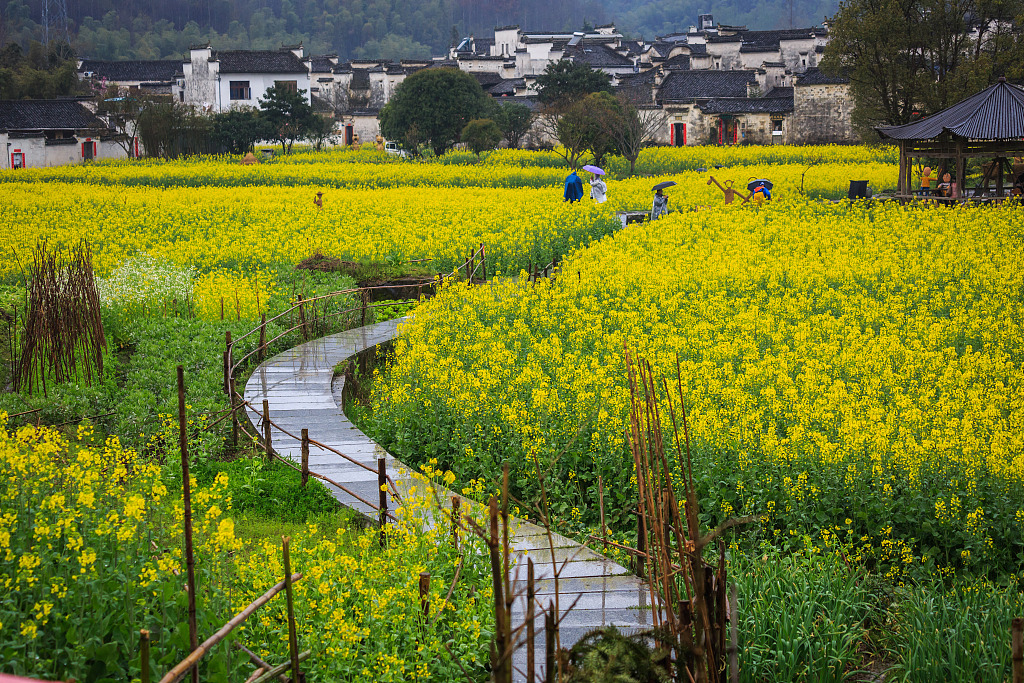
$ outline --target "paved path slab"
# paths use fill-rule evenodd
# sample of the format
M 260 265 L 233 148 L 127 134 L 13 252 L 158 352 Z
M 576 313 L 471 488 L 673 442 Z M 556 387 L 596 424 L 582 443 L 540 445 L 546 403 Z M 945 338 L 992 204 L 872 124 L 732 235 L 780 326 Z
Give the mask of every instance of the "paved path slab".
M 302 344 L 265 361 L 245 384 L 244 399 L 253 406 L 261 406 L 264 399 L 268 400 L 272 426 L 271 437 L 274 448 L 281 455 L 298 462 L 301 456 L 300 437 L 302 428 L 308 429 L 310 438 L 374 469 L 374 473 L 336 454 L 312 445 L 310 451 L 310 469 L 334 480 L 373 504 L 378 500 L 376 457 L 386 457 L 388 470 L 400 492 L 412 485 L 410 470 L 350 423 L 339 405 L 343 378 L 334 379 L 334 367 L 343 360 L 396 337 L 402 321 L 393 320 L 346 331 Z M 554 534 L 555 562 L 565 564 L 559 580 L 559 606 L 564 610 L 575 602 L 577 607 L 564 616 L 560 633 L 562 647 L 569 647 L 590 630 L 612 623 L 626 631 L 651 627 L 650 588 L 620 565 L 560 535 Z M 537 525 L 517 520 L 510 541 L 517 562 L 513 570 L 513 592 L 525 593 L 526 557 L 534 559 L 538 601 L 546 605 L 554 598 L 554 583 L 547 532 Z M 373 518 L 376 512 L 366 504 L 332 485 L 327 486 L 339 502 Z M 513 626 L 525 620 L 525 599 L 520 596 L 513 605 Z M 543 621 L 538 626 L 537 670 L 543 665 Z M 520 647 L 513 662 L 520 671 L 525 670 L 526 650 Z M 261 413 L 247 407 L 248 418 L 261 432 Z

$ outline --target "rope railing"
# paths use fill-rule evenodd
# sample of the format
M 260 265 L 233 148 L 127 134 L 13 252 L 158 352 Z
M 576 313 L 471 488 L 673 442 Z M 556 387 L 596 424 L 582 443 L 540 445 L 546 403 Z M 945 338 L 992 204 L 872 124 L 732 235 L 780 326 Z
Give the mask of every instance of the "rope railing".
M 423 288 L 431 283 L 412 283 L 407 284 L 380 285 L 337 291 L 305 299 L 300 293 L 291 307 L 268 319 L 263 315 L 259 325 L 233 340 L 230 332 L 226 333 L 224 359 L 224 389 L 231 403 L 225 414 L 206 428 L 211 428 L 230 417 L 232 422 L 232 440 L 237 448 L 239 431 L 263 447 L 268 458 L 275 458 L 300 472 L 305 483 L 307 477 L 311 476 L 333 486 L 379 514 L 382 527 L 386 519 L 396 520 L 395 516 L 388 511 L 387 494 L 400 503 L 402 499 L 395 480 L 386 473 L 385 458 L 378 458 L 378 467 L 374 468 L 328 445 L 310 438 L 305 428 L 301 437 L 297 436 L 270 419 L 267 400 L 261 411 L 235 389 L 236 373 L 255 355 L 260 361 L 275 342 L 298 330 L 307 341 L 310 337 L 310 327 L 314 332 L 327 321 L 360 311 L 362 324 L 366 324 L 366 311 L 379 307 L 408 304 L 422 300 Z M 308 458 L 310 445 L 332 453 L 357 466 L 378 475 L 381 496 L 378 505 L 370 502 L 339 482 L 309 469 Z M 478 248 L 472 250 L 464 262 L 454 268 L 451 274 L 439 273 L 432 286 L 441 286 L 454 279 L 461 279 L 463 271 L 467 281 L 472 282 L 479 272 L 486 281 L 487 267 L 485 246 L 481 243 Z M 271 428 L 302 443 L 302 467 L 274 450 L 270 434 Z M 417 289 L 416 298 L 370 302 L 370 294 L 376 290 L 400 290 Z M 332 313 L 318 310 L 318 305 L 323 302 L 357 294 L 361 302 L 355 305 Z M 268 340 L 266 335 L 267 325 L 287 318 L 290 314 L 297 317 L 297 322 Z M 260 417 L 254 423 L 258 432 L 262 426 L 263 436 L 253 434 L 238 418 L 239 409 L 248 416 L 248 410 Z M 250 340 L 259 333 L 259 338 L 255 347 L 243 354 L 236 362 L 233 357 L 235 348 L 243 341 Z M 311 308 L 311 321 L 306 315 L 307 307 Z

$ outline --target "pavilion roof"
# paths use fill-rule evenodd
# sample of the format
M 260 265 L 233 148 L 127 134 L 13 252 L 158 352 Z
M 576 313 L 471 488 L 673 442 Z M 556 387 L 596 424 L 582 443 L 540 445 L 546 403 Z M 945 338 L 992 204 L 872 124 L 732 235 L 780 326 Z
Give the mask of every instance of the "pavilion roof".
M 932 140 L 946 133 L 956 137 L 971 140 L 1016 140 L 1024 138 L 1024 88 L 1011 84 L 1000 78 L 998 82 L 982 91 L 948 108 L 915 122 L 898 126 L 884 126 L 876 128 L 881 137 L 896 140 Z

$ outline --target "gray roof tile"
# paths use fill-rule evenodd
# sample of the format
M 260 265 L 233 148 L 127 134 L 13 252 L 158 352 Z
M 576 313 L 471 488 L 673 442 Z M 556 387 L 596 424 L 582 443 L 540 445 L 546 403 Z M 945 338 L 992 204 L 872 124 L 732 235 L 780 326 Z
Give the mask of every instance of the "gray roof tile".
M 80 102 L 73 100 L 0 100 L 0 130 L 6 131 L 23 130 L 66 130 L 96 128 L 105 128 L 101 121 L 84 107 Z

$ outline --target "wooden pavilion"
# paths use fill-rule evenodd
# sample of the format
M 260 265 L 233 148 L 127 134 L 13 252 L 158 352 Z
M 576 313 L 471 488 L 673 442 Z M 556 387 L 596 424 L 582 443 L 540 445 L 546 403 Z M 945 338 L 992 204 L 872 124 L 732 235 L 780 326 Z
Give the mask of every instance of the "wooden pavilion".
M 988 182 L 995 181 L 994 197 L 1003 197 L 1007 188 L 1004 182 L 1004 171 L 1009 171 L 1011 187 L 1015 173 L 1010 158 L 1024 156 L 1024 88 L 1009 83 L 1001 76 L 997 83 L 955 105 L 920 120 L 900 126 L 886 126 L 875 128 L 882 138 L 894 141 L 900 149 L 899 177 L 897 195 L 902 199 L 914 198 L 911 171 L 915 158 L 941 159 L 943 165 L 955 163 L 956 193 L 953 198 L 981 197 L 989 193 Z M 994 160 L 986 165 L 981 182 L 977 188 L 966 189 L 966 160 L 970 158 L 985 158 Z

